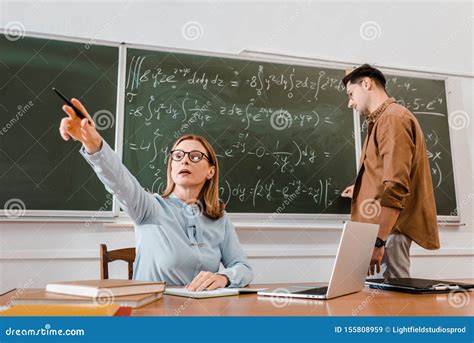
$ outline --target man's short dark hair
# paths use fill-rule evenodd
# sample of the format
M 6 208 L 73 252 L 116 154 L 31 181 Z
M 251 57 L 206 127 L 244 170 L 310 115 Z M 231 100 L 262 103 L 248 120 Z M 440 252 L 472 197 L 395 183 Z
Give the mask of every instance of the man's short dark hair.
M 386 81 L 385 77 L 381 71 L 373 67 L 368 64 L 364 64 L 359 67 L 355 69 L 350 73 L 343 78 L 343 82 L 346 87 L 349 82 L 354 84 L 360 81 L 363 77 L 368 77 L 375 81 L 375 82 L 385 90 Z

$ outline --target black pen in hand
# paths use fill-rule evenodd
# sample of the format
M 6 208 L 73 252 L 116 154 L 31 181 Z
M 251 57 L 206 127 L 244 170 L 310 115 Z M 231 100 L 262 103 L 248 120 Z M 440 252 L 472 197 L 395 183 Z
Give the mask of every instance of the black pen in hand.
M 75 113 L 81 120 L 85 118 L 87 118 L 85 114 L 68 100 L 60 91 L 53 87 L 52 90 L 69 106 L 73 109 Z M 88 118 L 88 122 L 91 126 L 92 124 L 91 122 Z

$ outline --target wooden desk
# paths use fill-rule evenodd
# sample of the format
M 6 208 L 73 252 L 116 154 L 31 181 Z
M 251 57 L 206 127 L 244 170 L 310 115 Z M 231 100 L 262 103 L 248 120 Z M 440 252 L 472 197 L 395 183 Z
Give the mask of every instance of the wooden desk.
M 137 316 L 354 316 L 474 316 L 474 299 L 473 292 L 461 292 L 456 295 L 447 293 L 441 294 L 414 295 L 410 294 L 377 290 L 365 287 L 364 291 L 329 300 L 312 300 L 289 298 L 276 298 L 261 296 L 254 294 L 204 299 L 195 299 L 165 295 L 162 299 L 138 309 L 132 310 L 132 315 Z M 0 306 L 6 304 L 15 293 L 13 291 L 0 296 Z M 258 285 L 250 285 L 255 288 L 276 287 L 287 287 L 288 284 L 274 284 Z M 23 292 L 39 291 L 37 289 L 28 289 Z M 466 282 L 473 282 L 473 280 L 462 280 Z

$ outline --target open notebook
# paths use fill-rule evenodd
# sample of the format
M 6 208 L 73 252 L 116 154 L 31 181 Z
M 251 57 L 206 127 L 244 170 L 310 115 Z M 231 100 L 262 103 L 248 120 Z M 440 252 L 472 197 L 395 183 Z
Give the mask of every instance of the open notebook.
M 205 291 L 190 291 L 183 287 L 177 287 L 173 288 L 167 287 L 164 293 L 168 295 L 180 296 L 184 297 L 195 298 L 207 298 L 228 296 L 232 296 L 241 294 L 256 293 L 264 288 L 223 288 L 215 290 Z

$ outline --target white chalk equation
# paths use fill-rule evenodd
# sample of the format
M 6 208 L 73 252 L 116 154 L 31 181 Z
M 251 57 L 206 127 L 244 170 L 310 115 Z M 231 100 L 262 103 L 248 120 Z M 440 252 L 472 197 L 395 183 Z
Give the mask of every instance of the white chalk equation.
M 284 93 L 287 99 L 292 99 L 296 96 L 308 102 L 317 101 L 320 93 L 330 90 L 344 94 L 345 88 L 341 77 L 336 77 L 323 70 L 314 68 L 317 72 L 312 71 L 311 76 L 303 75 L 302 71 L 309 67 L 292 66 L 281 72 L 275 70 L 274 65 L 259 64 L 251 67 L 251 71 L 246 67 L 241 70 L 237 68 L 230 67 L 231 71 L 225 73 L 206 70 L 203 65 L 195 66 L 188 66 L 180 61 L 176 67 L 170 66 L 160 58 L 136 55 L 129 60 L 126 84 L 127 99 L 132 100 L 138 93 L 141 87 L 149 85 L 153 88 L 168 87 L 175 90 L 184 86 L 204 90 L 212 89 L 217 90 L 227 88 L 250 88 L 255 92 L 255 96 L 261 96 L 276 89 Z
M 282 173 L 295 173 L 299 167 L 312 166 L 323 164 L 332 159 L 335 154 L 329 150 L 318 149 L 313 146 L 303 142 L 299 142 L 295 140 L 290 140 L 290 146 L 286 141 L 286 148 L 281 147 L 280 140 L 276 140 L 271 147 L 261 143 L 255 143 L 255 137 L 250 137 L 248 133 L 239 133 L 237 139 L 228 146 L 219 145 L 216 149 L 217 157 L 221 160 L 232 158 L 243 160 L 247 157 L 251 158 L 254 163 L 253 168 L 257 171 L 262 169 L 262 166 L 272 166 L 272 169 Z M 163 136 L 158 128 L 154 133 L 154 136 L 149 139 L 141 138 L 138 141 L 130 139 L 127 143 L 127 148 L 132 151 L 141 152 L 139 151 L 151 153 L 152 158 L 145 162 L 152 169 L 156 168 L 155 163 L 164 164 L 167 160 L 169 151 L 168 147 L 161 147 L 156 140 Z M 252 142 L 248 144 L 249 136 Z
M 153 95 L 148 96 L 145 104 L 135 104 L 127 106 L 126 111 L 126 116 L 135 117 L 135 120 L 142 121 L 144 126 L 157 125 L 162 120 L 179 122 L 181 127 L 173 134 L 176 139 L 188 128 L 195 123 L 203 127 L 209 124 L 226 118 L 239 120 L 243 130 L 249 130 L 253 124 L 257 124 L 261 122 L 268 122 L 276 130 L 281 130 L 295 128 L 315 128 L 326 125 L 336 125 L 338 120 L 333 114 L 339 110 L 334 109 L 321 113 L 317 109 L 307 110 L 265 107 L 257 106 L 253 98 L 249 99 L 248 103 L 244 105 L 233 103 L 217 106 L 213 105 L 211 101 L 198 99 L 193 98 L 187 91 L 182 98 L 165 101 L 163 99 L 159 100 Z
M 442 183 L 444 178 L 443 171 L 440 165 L 443 157 L 443 152 L 444 148 L 441 146 L 438 134 L 437 134 L 436 130 L 432 130 L 429 132 L 425 133 L 425 138 L 427 145 L 427 154 L 430 164 L 431 173 L 433 181 L 433 186 L 437 189 Z
M 293 180 L 280 187 L 276 179 L 271 178 L 266 180 L 258 179 L 253 185 L 249 186 L 238 183 L 239 184 L 232 183 L 228 180 L 224 180 L 223 184 L 220 188 L 219 196 L 226 204 L 233 200 L 243 203 L 250 200 L 253 206 L 257 206 L 260 201 L 271 202 L 284 200 L 290 198 L 292 194 L 300 194 L 307 195 L 314 206 L 320 206 L 323 208 L 329 208 L 340 195 L 340 189 L 333 186 L 331 178 L 316 179 L 308 185 L 299 180 Z
M 132 54 L 128 57 L 125 93 L 125 115 L 124 124 L 127 129 L 124 144 L 124 162 L 139 179 L 144 187 L 154 193 L 161 193 L 166 183 L 166 167 L 170 145 L 180 136 L 192 133 L 207 137 L 216 151 L 221 169 L 220 196 L 230 207 L 255 212 L 262 208 L 270 212 L 291 194 L 299 192 L 298 200 L 284 210 L 314 213 L 348 213 L 349 201 L 341 205 L 339 191 L 351 182 L 355 169 L 355 155 L 353 151 L 353 115 L 347 104 L 342 70 L 216 58 L 208 58 L 158 52 Z M 347 169 L 337 167 L 342 163 Z
M 166 183 L 166 167 L 170 147 L 179 136 L 192 133 L 207 137 L 217 153 L 221 170 L 220 197 L 236 212 L 270 212 L 293 195 L 283 211 L 290 213 L 349 213 L 350 201 L 340 198 L 340 191 L 353 182 L 356 175 L 355 129 L 352 110 L 347 107 L 348 100 L 342 80 L 346 71 L 339 69 L 259 61 L 165 52 L 130 49 L 127 58 L 127 73 L 125 81 L 125 113 L 124 162 L 139 179 L 142 185 L 152 192 L 161 193 Z M 437 204 L 452 208 L 454 188 L 447 116 L 446 90 L 443 80 L 439 80 L 387 75 L 387 92 L 400 104 L 406 107 L 417 117 L 424 132 Z M 367 125 L 361 120 L 363 138 L 367 133 Z

